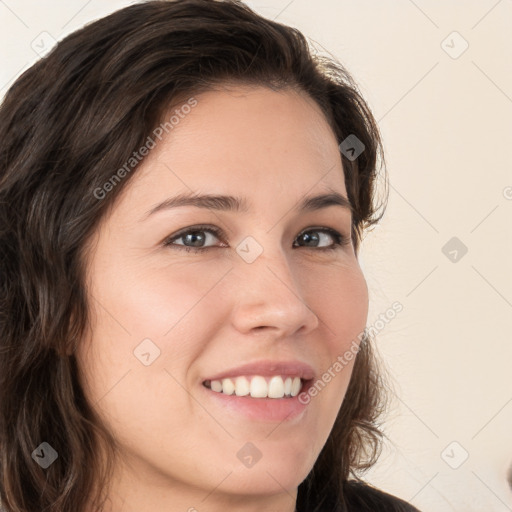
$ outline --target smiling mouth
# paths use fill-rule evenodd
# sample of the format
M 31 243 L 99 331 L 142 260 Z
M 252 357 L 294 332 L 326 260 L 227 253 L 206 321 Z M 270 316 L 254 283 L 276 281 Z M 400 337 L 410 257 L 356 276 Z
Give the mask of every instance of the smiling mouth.
M 249 376 L 239 376 L 231 378 L 226 378 L 218 380 L 205 380 L 202 385 L 215 392 L 227 395 L 234 395 L 242 397 L 279 399 L 296 397 L 305 387 L 305 385 L 312 379 L 304 380 L 297 376 L 284 376 L 278 375 L 266 377 L 255 375 Z

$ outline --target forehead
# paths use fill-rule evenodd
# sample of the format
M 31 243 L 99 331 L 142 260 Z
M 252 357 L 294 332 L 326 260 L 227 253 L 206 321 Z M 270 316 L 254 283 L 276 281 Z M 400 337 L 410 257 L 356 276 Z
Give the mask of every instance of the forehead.
M 259 201 L 264 204 L 285 197 L 299 199 L 310 192 L 335 190 L 346 196 L 341 159 L 336 138 L 319 106 L 307 94 L 290 89 L 276 91 L 263 87 L 231 86 L 218 90 L 205 92 L 194 97 L 197 103 L 192 109 L 184 109 L 180 116 L 175 115 L 180 106 L 176 104 L 163 118 L 164 122 L 174 116 L 175 122 L 155 145 L 139 166 L 127 190 L 126 201 L 151 203 L 162 197 L 179 193 L 200 192 L 214 194 L 230 194 L 247 197 L 249 206 Z

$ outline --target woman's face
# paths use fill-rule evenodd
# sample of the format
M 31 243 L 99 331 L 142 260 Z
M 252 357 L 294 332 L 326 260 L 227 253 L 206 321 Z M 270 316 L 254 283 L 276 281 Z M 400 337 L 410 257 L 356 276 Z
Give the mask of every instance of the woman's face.
M 309 208 L 300 208 L 306 199 L 331 192 L 347 197 L 338 143 L 319 108 L 308 96 L 289 90 L 276 92 L 266 88 L 239 86 L 197 95 L 197 103 L 148 154 L 95 235 L 88 263 L 87 290 L 91 311 L 90 329 L 77 354 L 87 396 L 120 444 L 123 464 L 117 467 L 116 494 L 137 510 L 170 510 L 217 510 L 227 505 L 243 508 L 256 503 L 275 506 L 275 510 L 293 510 L 297 488 L 311 470 L 330 432 L 348 386 L 354 359 L 340 369 L 336 364 L 365 328 L 368 309 L 367 287 L 351 242 L 351 211 L 342 205 L 318 201 Z M 267 386 L 274 397 L 290 391 L 290 382 L 301 376 L 320 390 L 305 406 L 298 397 L 264 398 Z M 219 200 L 197 205 L 158 206 L 175 197 L 189 194 L 237 197 L 245 206 L 237 212 L 232 201 Z M 349 242 L 340 245 L 329 229 L 342 234 Z M 228 376 L 237 387 L 234 395 L 229 395 L 229 382 L 221 379 Z M 204 385 L 213 380 L 225 384 L 222 394 L 218 384 Z M 254 363 L 254 368 L 236 368 Z

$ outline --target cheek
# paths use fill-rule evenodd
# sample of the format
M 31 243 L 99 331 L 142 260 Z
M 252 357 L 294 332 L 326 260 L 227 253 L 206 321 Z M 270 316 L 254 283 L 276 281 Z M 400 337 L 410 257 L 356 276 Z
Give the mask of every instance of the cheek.
M 137 429 L 141 432 L 150 432 L 163 437 L 168 424 L 186 430 L 185 423 L 191 419 L 185 412 L 192 412 L 193 404 L 188 394 L 182 389 L 188 385 L 188 370 L 204 349 L 212 335 L 209 331 L 220 313 L 215 309 L 215 285 L 227 271 L 219 267 L 202 272 L 199 265 L 190 264 L 186 267 L 177 265 L 172 268 L 155 267 L 151 270 L 116 269 L 97 273 L 90 289 L 90 301 L 92 308 L 91 333 L 80 346 L 78 356 L 85 375 L 84 387 L 92 403 L 97 404 L 103 415 L 115 429 L 118 436 L 129 444 L 134 414 L 137 418 Z M 175 415 L 176 410 L 184 411 L 182 415 Z
M 207 330 L 219 313 L 212 298 L 215 294 L 215 286 L 229 268 L 189 264 L 168 266 L 147 265 L 143 270 L 111 265 L 103 269 L 98 266 L 88 293 L 91 306 L 91 331 L 95 334 L 82 344 L 91 348 L 91 353 L 87 355 L 90 373 L 94 373 L 98 393 L 112 385 L 128 370 L 137 372 L 142 368 L 155 372 L 168 370 L 181 381 L 185 378 L 188 367 L 203 349 L 204 340 L 208 338 Z M 144 359 L 151 362 L 149 367 L 144 366 Z
M 208 267 L 207 271 L 198 265 L 175 265 L 166 267 L 149 265 L 144 269 L 127 269 L 98 275 L 92 293 L 101 305 L 98 315 L 104 320 L 103 325 L 115 329 L 120 334 L 130 333 L 133 339 L 148 337 L 160 339 L 172 337 L 172 332 L 180 323 L 197 314 L 197 310 L 201 309 L 200 303 L 222 276 L 224 269 Z M 101 329 L 102 325 L 97 325 L 97 331 Z
M 331 426 L 343 401 L 351 376 L 361 338 L 366 326 L 368 311 L 368 290 L 365 278 L 359 266 L 355 264 L 350 266 L 337 267 L 329 269 L 328 275 L 316 276 L 317 283 L 322 283 L 321 287 L 317 287 L 315 292 L 309 293 L 311 307 L 320 318 L 322 327 L 324 357 L 322 361 L 322 373 L 316 382 L 314 389 L 310 389 L 309 396 L 304 398 L 317 402 L 317 406 L 322 408 L 323 423 L 318 426 L 321 430 Z M 308 286 L 312 287 L 314 283 L 310 282 Z
M 326 339 L 332 359 L 344 351 L 351 345 L 353 340 L 359 340 L 358 336 L 363 332 L 366 326 L 368 311 L 368 290 L 365 278 L 357 263 L 346 265 L 333 266 L 321 273 L 317 272 L 314 280 L 308 280 L 308 294 L 312 307 L 319 317 L 324 329 L 328 335 Z

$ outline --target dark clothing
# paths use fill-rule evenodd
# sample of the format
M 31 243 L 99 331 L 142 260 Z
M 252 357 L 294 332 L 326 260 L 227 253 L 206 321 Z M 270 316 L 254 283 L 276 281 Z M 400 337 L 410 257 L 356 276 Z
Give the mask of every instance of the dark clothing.
M 372 486 L 362 481 L 350 480 L 343 484 L 342 497 L 338 496 L 332 491 L 326 491 L 322 493 L 315 492 L 307 493 L 308 497 L 303 493 L 299 493 L 297 504 L 297 512 L 420 512 L 417 508 L 400 498 L 394 496 Z
M 420 512 L 417 508 L 405 501 L 399 498 L 359 481 L 348 481 L 344 487 L 344 498 L 348 508 L 347 512 Z

